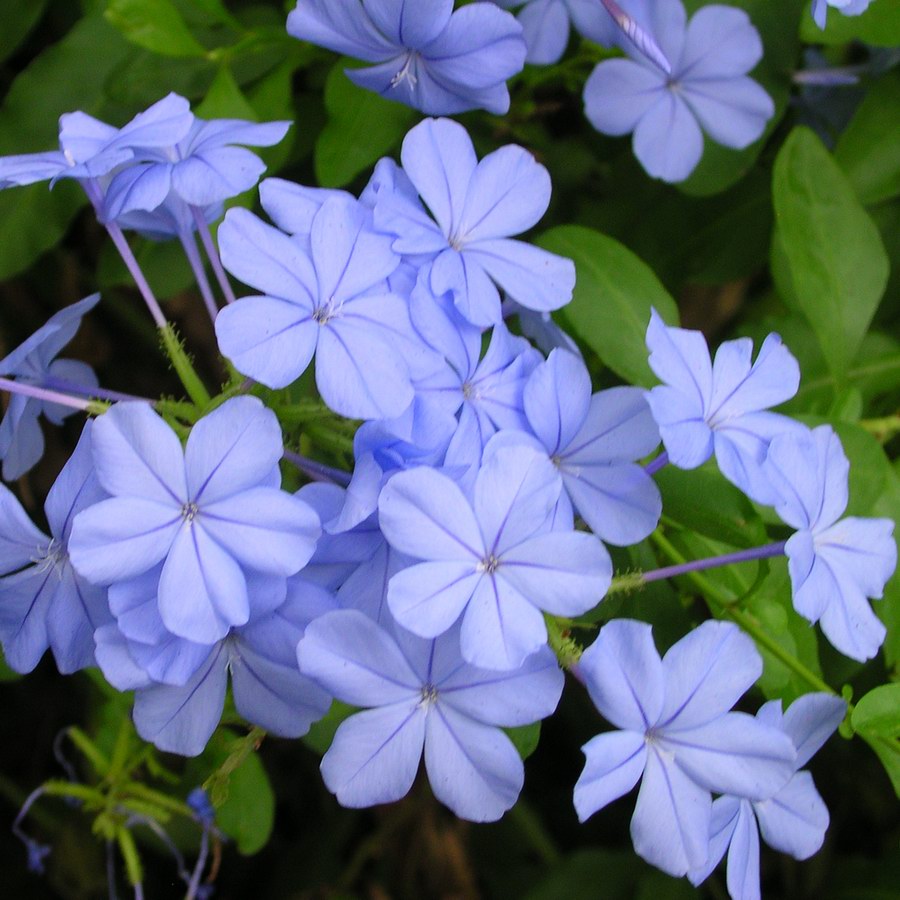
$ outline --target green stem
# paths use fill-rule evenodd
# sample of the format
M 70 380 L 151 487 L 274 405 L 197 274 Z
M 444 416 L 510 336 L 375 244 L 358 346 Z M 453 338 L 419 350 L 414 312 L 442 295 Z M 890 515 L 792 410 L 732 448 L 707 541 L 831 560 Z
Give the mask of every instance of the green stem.
M 884 444 L 900 432 L 900 413 L 896 413 L 885 417 L 859 420 L 858 424 L 877 439 L 879 443 Z
M 178 376 L 192 402 L 197 406 L 203 408 L 210 403 L 211 397 L 196 372 L 172 324 L 168 323 L 163 327 L 159 329 L 164 349 L 169 357 Z
M 681 577 L 687 578 L 726 616 L 736 623 L 755 640 L 758 645 L 766 650 L 816 690 L 830 694 L 837 695 L 835 691 L 817 675 L 794 656 L 788 652 L 764 631 L 752 615 L 736 607 L 732 598 L 701 574 L 697 572 L 690 572 Z M 651 535 L 651 539 L 662 552 L 675 564 L 683 564 L 688 561 L 661 532 L 657 531 Z

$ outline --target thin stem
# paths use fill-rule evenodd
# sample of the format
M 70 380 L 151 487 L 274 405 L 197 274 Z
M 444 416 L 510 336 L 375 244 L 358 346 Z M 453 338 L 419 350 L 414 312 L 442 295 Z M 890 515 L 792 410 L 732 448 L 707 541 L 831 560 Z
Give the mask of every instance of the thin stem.
M 206 254 L 212 266 L 214 273 L 228 304 L 235 303 L 236 298 L 227 276 L 222 265 L 220 257 L 201 209 L 195 206 L 191 206 L 191 211 Z
M 27 383 L 0 377 L 0 390 L 4 390 L 31 398 L 66 406 L 87 413 L 92 407 L 90 400 L 78 398 L 52 390 Z
M 215 324 L 218 309 L 194 236 L 190 231 L 179 235 L 181 243 L 192 270 L 211 320 Z
M 285 450 L 284 458 L 302 472 L 314 480 L 334 483 L 343 486 L 349 485 L 351 478 L 351 474 L 343 470 L 328 466 L 294 452 Z
M 97 398 L 111 402 L 128 401 L 144 402 L 152 404 L 156 402 L 151 399 L 89 385 L 79 384 L 62 379 L 49 376 L 43 379 L 43 386 L 52 389 L 91 398 Z
M 685 574 L 721 612 L 736 623 L 762 647 L 800 677 L 815 690 L 836 695 L 835 691 L 817 675 L 781 646 L 764 631 L 753 616 L 737 608 L 729 596 L 704 576 L 695 571 L 690 571 Z M 685 565 L 688 561 L 664 535 L 657 531 L 650 536 L 653 541 L 666 556 L 678 565 Z
M 185 900 L 195 900 L 200 884 L 200 879 L 205 868 L 209 847 L 209 843 L 208 828 L 204 827 L 202 833 L 200 851 L 188 888 Z
M 739 563 L 783 555 L 786 542 L 782 541 L 768 545 L 708 558 L 687 562 L 683 564 L 665 567 L 643 573 L 641 577 L 641 583 L 648 583 L 687 574 L 694 571 L 699 571 Z
M 160 330 L 163 345 L 191 401 L 199 407 L 204 408 L 210 403 L 211 397 L 196 372 L 176 333 L 173 324 L 164 324 Z
M 646 58 L 657 66 L 667 75 L 671 74 L 671 65 L 665 55 L 652 36 L 641 27 L 634 18 L 624 11 L 615 0 L 600 0 L 616 24 L 631 42 Z
M 166 327 L 166 319 L 127 241 L 120 227 L 114 222 L 106 222 L 105 227 L 136 284 L 158 328 L 162 329 Z
M 654 475 L 669 463 L 669 457 L 667 452 L 663 451 L 661 454 L 647 464 L 644 468 L 645 472 L 652 477 Z

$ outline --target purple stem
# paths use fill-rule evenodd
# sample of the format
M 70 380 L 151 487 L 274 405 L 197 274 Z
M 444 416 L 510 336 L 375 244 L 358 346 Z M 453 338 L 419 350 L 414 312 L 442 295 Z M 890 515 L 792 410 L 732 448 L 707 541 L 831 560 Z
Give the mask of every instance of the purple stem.
M 107 400 L 111 402 L 127 401 L 138 401 L 152 404 L 156 402 L 150 399 L 93 386 L 77 384 L 66 380 L 49 376 L 44 379 L 43 386 L 48 388 L 92 398 Z
M 218 312 L 218 308 L 194 237 L 190 231 L 179 235 L 181 243 L 193 272 L 211 320 L 214 324 Z
M 732 564 L 774 557 L 783 555 L 786 541 L 736 552 L 662 568 L 643 573 L 642 582 L 647 583 L 675 577 L 691 572 L 704 570 Z
M 9 379 L 0 377 L 0 389 L 48 402 L 60 404 L 81 411 L 87 411 L 90 407 L 90 401 L 77 398 L 61 393 L 24 382 L 19 382 Z
M 235 303 L 236 298 L 227 276 L 222 265 L 220 257 L 201 209 L 195 206 L 190 207 L 205 251 L 228 304 Z
M 291 451 L 285 450 L 284 458 L 313 480 L 334 483 L 345 487 L 350 484 L 351 476 L 348 472 L 328 466 Z
M 205 867 L 209 846 L 208 828 L 204 827 L 202 833 L 200 851 L 188 888 L 185 900 L 195 900 L 200 884 L 200 880 Z
M 644 467 L 645 472 L 651 477 L 663 468 L 669 463 L 668 453 L 664 451 Z
M 615 0 L 601 0 L 602 4 L 618 26 L 631 42 L 646 58 L 657 66 L 667 75 L 671 75 L 671 64 L 653 37 L 640 26 L 637 21 L 621 8 Z

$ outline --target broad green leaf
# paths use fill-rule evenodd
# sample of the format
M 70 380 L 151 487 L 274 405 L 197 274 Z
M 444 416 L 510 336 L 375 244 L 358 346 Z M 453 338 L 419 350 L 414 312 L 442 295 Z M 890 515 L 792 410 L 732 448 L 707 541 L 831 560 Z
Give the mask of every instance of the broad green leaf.
M 740 548 L 756 547 L 768 543 L 766 530 L 753 505 L 740 490 L 732 485 L 716 470 L 710 467 L 685 472 L 669 465 L 654 476 L 662 494 L 664 517 L 692 531 Z
M 870 87 L 850 123 L 842 133 L 835 149 L 835 158 L 847 175 L 861 201 L 866 204 L 876 203 L 900 195 L 900 81 L 900 74 L 895 71 L 887 74 Z
M 228 66 L 223 64 L 219 68 L 204 100 L 195 110 L 197 116 L 204 119 L 227 118 L 233 118 L 256 121 L 257 117 L 255 111 L 241 90 Z
M 128 45 L 100 16 L 80 20 L 63 39 L 40 54 L 14 80 L 0 108 L 0 154 L 18 154 L 58 148 L 58 119 L 61 114 L 78 109 L 93 113 L 98 112 L 103 103 L 105 82 L 110 73 L 130 52 Z M 37 258 L 60 240 L 78 210 L 86 201 L 80 188 L 72 182 L 61 182 L 51 192 L 45 183 L 23 188 L 13 188 L 0 192 L 0 278 L 7 278 L 30 267 Z
M 896 738 L 891 739 L 878 736 L 872 736 L 865 732 L 860 734 L 880 759 L 890 780 L 896 794 L 900 798 L 900 741 Z
M 503 729 L 506 734 L 510 739 L 523 760 L 527 759 L 537 748 L 540 738 L 541 726 L 541 722 L 536 722 L 529 725 L 512 728 Z
M 692 175 L 678 186 L 685 194 L 706 195 L 724 190 L 740 179 L 751 169 L 765 144 L 785 113 L 792 90 L 790 73 L 795 66 L 799 47 L 797 28 L 801 15 L 804 0 L 785 0 L 775 3 L 770 0 L 730 0 L 728 5 L 742 8 L 750 17 L 764 44 L 764 53 L 760 63 L 748 74 L 768 92 L 775 105 L 775 111 L 759 140 L 743 150 L 733 150 L 706 138 L 703 157 Z M 708 4 L 703 0 L 692 0 L 687 4 L 690 12 Z
M 18 47 L 39 21 L 47 5 L 47 0 L 5 0 L 0 7 L 0 61 L 7 59 Z
M 342 187 L 398 145 L 415 118 L 415 112 L 406 106 L 386 100 L 373 92 L 357 87 L 343 73 L 347 62 L 342 60 L 332 68 L 326 81 L 324 99 L 328 120 L 315 145 L 314 162 L 316 176 L 322 187 Z
M 109 0 L 105 16 L 130 41 L 155 53 L 165 56 L 181 57 L 202 56 L 206 54 L 206 50 L 194 37 L 182 16 L 171 0 Z
M 887 632 L 882 651 L 889 666 L 897 666 L 900 662 L 900 568 L 897 569 L 885 587 L 883 600 L 873 602 L 873 607 L 886 626 Z M 898 559 L 900 559 L 900 474 L 892 467 L 885 481 L 884 489 L 871 509 L 871 516 L 890 518 L 895 522 L 894 538 L 898 545 Z
M 837 9 L 829 8 L 825 30 L 820 30 L 813 20 L 809 10 L 809 3 L 801 23 L 801 37 L 804 42 L 816 44 L 844 44 L 856 40 L 875 46 L 894 47 L 900 42 L 900 0 L 875 0 L 863 14 L 858 16 L 845 16 Z
M 317 722 L 313 724 L 309 731 L 302 739 L 305 744 L 320 755 L 324 755 L 330 747 L 335 733 L 342 722 L 358 710 L 354 707 L 337 700 L 334 700 L 327 714 Z
M 851 724 L 855 730 L 866 735 L 893 738 L 900 737 L 900 682 L 880 686 L 870 691 L 857 702 L 851 716 Z
M 888 261 L 878 230 L 857 199 L 846 177 L 811 129 L 796 127 L 785 142 L 776 160 L 773 182 L 773 197 L 780 236 L 797 300 L 819 340 L 829 368 L 840 380 L 844 379 L 871 322 L 885 288 L 889 269 Z
M 187 4 L 205 14 L 212 19 L 223 24 L 228 26 L 237 31 L 243 31 L 243 27 L 239 20 L 229 12 L 221 0 L 186 0 Z
M 229 777 L 227 798 L 216 812 L 216 824 L 230 837 L 234 839 L 241 854 L 252 855 L 262 849 L 270 837 L 274 823 L 275 798 L 268 777 L 258 754 L 252 752 Z
M 673 300 L 649 267 L 618 241 L 591 229 L 580 226 L 566 225 L 551 229 L 538 237 L 536 243 L 545 249 L 571 259 L 575 262 L 577 279 L 573 299 L 563 310 L 561 316 L 575 334 L 595 352 L 602 362 L 629 383 L 648 386 L 658 382 L 648 365 L 645 335 L 653 307 L 668 324 L 678 324 L 678 310 Z

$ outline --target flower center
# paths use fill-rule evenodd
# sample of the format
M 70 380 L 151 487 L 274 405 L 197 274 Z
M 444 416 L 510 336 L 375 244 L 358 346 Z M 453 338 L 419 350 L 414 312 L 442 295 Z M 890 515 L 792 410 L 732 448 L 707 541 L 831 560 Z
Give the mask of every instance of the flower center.
M 421 689 L 421 693 L 419 706 L 429 707 L 435 704 L 438 698 L 438 690 L 433 684 L 426 684 Z
M 392 78 L 390 84 L 391 88 L 395 88 L 401 85 L 404 81 L 408 81 L 410 88 L 415 88 L 418 80 L 415 71 L 415 65 L 418 57 L 418 53 L 412 51 L 407 54 L 406 59 L 402 67 Z
M 477 567 L 478 571 L 492 576 L 500 566 L 501 560 L 492 554 L 480 561 Z
M 46 546 L 38 548 L 37 554 L 31 559 L 35 564 L 37 572 L 42 573 L 54 568 L 56 569 L 61 579 L 62 577 L 62 569 L 68 557 L 64 546 L 56 538 L 52 538 Z
M 188 502 L 183 505 L 181 511 L 183 519 L 189 524 L 193 522 L 195 518 L 199 515 L 200 510 L 197 504 L 193 502 Z

